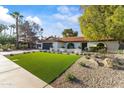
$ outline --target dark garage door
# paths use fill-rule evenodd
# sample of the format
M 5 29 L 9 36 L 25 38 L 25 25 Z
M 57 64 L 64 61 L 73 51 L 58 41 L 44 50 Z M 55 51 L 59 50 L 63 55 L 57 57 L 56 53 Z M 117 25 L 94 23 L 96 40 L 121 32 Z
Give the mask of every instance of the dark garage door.
M 52 47 L 52 43 L 43 43 L 43 48 L 44 50 L 48 50 Z

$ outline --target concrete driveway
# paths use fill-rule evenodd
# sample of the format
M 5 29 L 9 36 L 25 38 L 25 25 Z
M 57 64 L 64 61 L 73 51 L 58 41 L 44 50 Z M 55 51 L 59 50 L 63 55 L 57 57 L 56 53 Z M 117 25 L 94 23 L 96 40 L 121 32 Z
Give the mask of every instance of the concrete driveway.
M 10 60 L 8 59 L 4 56 L 2 55 L 6 55 L 10 53 L 10 52 L 6 52 L 4 53 L 0 52 L 1 56 L 0 54 L 0 87 L 3 88 L 52 88 L 52 86 L 51 86 L 42 80 L 32 74 L 26 70 L 21 67 Z M 11 53 L 12 54 L 21 53 L 25 51 L 14 51 L 12 52 Z

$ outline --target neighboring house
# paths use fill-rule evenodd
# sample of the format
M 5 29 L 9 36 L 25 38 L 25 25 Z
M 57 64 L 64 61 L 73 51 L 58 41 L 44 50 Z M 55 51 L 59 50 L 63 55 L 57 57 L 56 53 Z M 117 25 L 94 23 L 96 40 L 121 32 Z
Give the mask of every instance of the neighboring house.
M 68 37 L 60 38 L 52 37 L 52 36 L 41 40 L 36 43 L 37 44 L 37 48 L 44 50 L 48 50 L 61 51 L 76 52 L 80 52 L 86 49 L 86 47 L 89 51 L 90 47 L 96 46 L 100 43 L 101 43 L 106 47 L 108 51 L 114 51 L 118 50 L 120 46 L 119 42 L 111 39 L 109 40 L 92 41 L 87 40 L 83 37 Z

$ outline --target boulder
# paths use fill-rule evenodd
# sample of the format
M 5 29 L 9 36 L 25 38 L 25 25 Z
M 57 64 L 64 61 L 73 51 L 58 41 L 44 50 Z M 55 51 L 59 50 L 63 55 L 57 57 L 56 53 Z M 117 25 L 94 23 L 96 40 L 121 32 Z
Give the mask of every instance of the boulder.
M 101 65 L 102 63 L 104 67 L 109 67 L 109 68 L 113 67 L 113 65 L 114 59 L 109 58 L 105 58 L 102 62 L 100 62 Z
M 86 55 L 85 57 L 86 59 L 90 59 L 90 56 Z
M 90 61 L 85 62 L 86 66 L 89 66 L 91 68 L 97 68 L 98 66 L 98 64 L 96 60 L 92 59 L 88 60 Z

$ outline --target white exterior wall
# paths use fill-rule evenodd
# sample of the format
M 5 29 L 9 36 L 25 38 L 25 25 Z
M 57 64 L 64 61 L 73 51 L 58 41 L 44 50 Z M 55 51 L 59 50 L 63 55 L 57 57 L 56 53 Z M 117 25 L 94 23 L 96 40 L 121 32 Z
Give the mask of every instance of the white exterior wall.
M 64 44 L 65 43 L 57 42 L 53 42 L 53 49 L 57 50 L 57 49 L 61 48 Z
M 81 47 L 81 42 L 71 42 L 75 45 L 74 46 L 76 49 L 80 47 L 79 46 Z M 67 48 L 67 45 L 70 43 L 65 43 L 65 47 Z
M 52 48 L 49 50 L 52 51 L 52 49 L 54 49 L 54 51 L 58 51 L 58 50 L 62 52 L 66 51 L 70 53 L 74 52 L 75 53 L 81 53 L 82 50 L 78 48 L 80 47 L 78 46 L 81 46 L 81 43 L 79 42 L 71 42 L 74 44 L 75 48 L 76 49 L 67 49 L 67 47 L 68 43 L 58 42 L 53 42 L 53 48 Z M 64 46 L 66 48 L 61 48 Z
M 43 45 L 43 43 L 37 43 L 36 42 L 36 46 L 37 48 L 37 44 L 41 45 L 41 47 L 38 47 L 38 49 L 42 49 Z
M 108 51 L 117 51 L 119 48 L 119 42 L 117 41 L 102 41 L 98 42 L 87 42 L 87 47 L 89 51 L 89 48 L 93 46 L 97 46 L 98 43 L 102 43 L 106 46 Z

